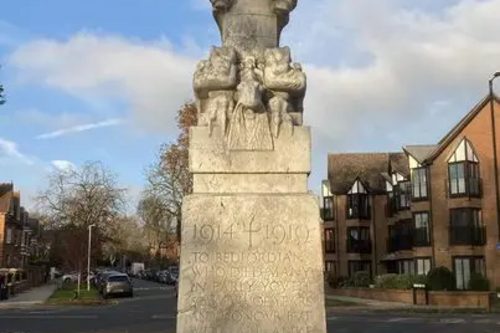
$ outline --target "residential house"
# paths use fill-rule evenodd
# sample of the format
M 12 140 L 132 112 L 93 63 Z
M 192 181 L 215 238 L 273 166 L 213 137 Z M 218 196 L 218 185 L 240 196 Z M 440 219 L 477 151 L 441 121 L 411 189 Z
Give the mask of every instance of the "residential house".
M 19 191 L 15 191 L 12 183 L 2 183 L 0 186 L 0 267 L 9 268 L 22 268 L 28 265 L 31 252 L 30 249 L 31 234 L 29 213 L 21 205 L 21 196 Z
M 441 141 L 433 145 L 410 145 L 403 147 L 402 152 L 385 153 L 331 154 L 328 158 L 328 179 L 322 183 L 322 214 L 324 222 L 324 236 L 325 270 L 340 276 L 350 276 L 359 271 L 367 271 L 374 275 L 394 273 L 426 274 L 432 267 L 445 266 L 454 272 L 458 289 L 466 289 L 472 272 L 484 274 L 492 283 L 492 288 L 500 286 L 500 197 L 498 173 L 500 166 L 498 159 L 500 141 L 496 132 L 500 125 L 500 115 L 496 115 L 491 109 L 500 111 L 499 98 L 488 96 L 479 102 Z

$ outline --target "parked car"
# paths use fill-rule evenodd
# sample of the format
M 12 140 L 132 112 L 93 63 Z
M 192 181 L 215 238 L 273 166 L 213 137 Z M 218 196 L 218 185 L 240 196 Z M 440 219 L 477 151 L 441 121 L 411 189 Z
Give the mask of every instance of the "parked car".
M 96 280 L 96 287 L 101 294 L 103 293 L 104 287 L 107 280 L 107 277 L 112 275 L 119 274 L 123 274 L 115 271 L 104 271 L 99 274 Z
M 121 273 L 117 273 L 115 274 L 111 274 L 106 277 L 103 285 L 103 289 L 102 294 L 105 299 L 111 296 L 120 295 L 128 296 L 129 297 L 133 297 L 133 287 L 132 282 L 127 274 Z
M 169 280 L 167 283 L 171 285 L 176 285 L 177 282 L 179 277 L 179 267 L 177 266 L 170 266 L 168 269 L 169 276 Z
M 78 279 L 78 272 L 70 272 L 72 273 L 64 274 L 62 277 L 62 282 L 66 284 L 71 283 L 77 283 Z

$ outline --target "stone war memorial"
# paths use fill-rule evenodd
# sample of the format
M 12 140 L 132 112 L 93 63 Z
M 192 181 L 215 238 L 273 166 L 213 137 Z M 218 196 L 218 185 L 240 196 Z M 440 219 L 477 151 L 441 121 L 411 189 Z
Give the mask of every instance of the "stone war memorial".
M 290 48 L 280 46 L 280 36 L 298 0 L 211 0 L 214 17 L 221 33 L 222 46 L 211 48 L 209 59 L 198 64 L 193 81 L 198 111 L 198 125 L 190 129 L 189 167 L 193 177 L 193 193 L 184 199 L 177 323 L 177 333 L 326 333 L 322 253 L 319 208 L 316 196 L 309 194 L 307 182 L 311 169 L 311 129 L 303 125 L 303 101 L 306 90 L 306 76 L 299 64 L 292 62 Z

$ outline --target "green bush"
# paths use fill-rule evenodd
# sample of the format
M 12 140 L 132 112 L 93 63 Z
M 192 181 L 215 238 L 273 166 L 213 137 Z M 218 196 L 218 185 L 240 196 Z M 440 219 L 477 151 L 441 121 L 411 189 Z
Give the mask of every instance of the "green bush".
M 469 280 L 467 287 L 468 290 L 475 291 L 489 291 L 490 289 L 490 281 L 480 273 L 472 273 Z
M 450 291 L 455 289 L 455 278 L 452 272 L 446 267 L 441 266 L 431 269 L 427 276 L 427 283 L 430 290 L 439 291 L 446 291 L 446 290 Z
M 426 277 L 421 275 L 399 274 L 386 274 L 378 276 L 375 280 L 375 288 L 380 289 L 392 289 L 405 290 L 412 289 L 414 283 L 418 283 L 419 284 L 426 283 Z
M 331 273 L 330 272 L 327 276 L 327 282 L 330 287 L 335 289 L 344 287 L 345 286 L 348 279 L 348 278 L 342 276 L 338 276 Z
M 350 286 L 358 288 L 365 288 L 369 287 L 371 281 L 369 272 L 364 271 L 360 271 L 355 273 L 350 282 Z

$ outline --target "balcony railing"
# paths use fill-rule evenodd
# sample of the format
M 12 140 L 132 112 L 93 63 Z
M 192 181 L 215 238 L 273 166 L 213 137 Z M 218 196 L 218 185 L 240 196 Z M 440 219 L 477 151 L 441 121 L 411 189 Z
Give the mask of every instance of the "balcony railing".
M 415 228 L 413 232 L 414 236 L 413 245 L 415 247 L 424 247 L 429 246 L 431 245 L 430 236 L 430 230 L 426 228 Z
M 372 244 L 371 240 L 348 240 L 347 243 L 347 253 L 372 254 Z
M 400 236 L 391 237 L 387 239 L 387 247 L 388 253 L 407 250 L 412 250 L 413 246 L 413 237 L 410 235 L 398 235 Z
M 351 220 L 361 220 L 370 221 L 371 219 L 371 209 L 372 209 L 371 205 L 368 205 L 359 210 L 354 210 L 351 212 L 349 211 L 350 207 L 347 207 L 346 215 L 346 219 Z
M 483 183 L 481 178 L 466 177 L 461 179 L 451 179 L 449 178 L 445 179 L 445 184 L 447 196 L 451 198 L 464 197 L 478 198 L 482 197 L 483 187 Z
M 486 243 L 486 231 L 484 227 L 467 226 L 463 227 L 450 226 L 449 229 L 450 241 L 450 245 L 461 245 L 480 246 L 484 246 Z
M 321 217 L 323 221 L 333 221 L 334 219 L 334 213 L 333 209 L 329 208 L 322 208 L 321 211 Z

